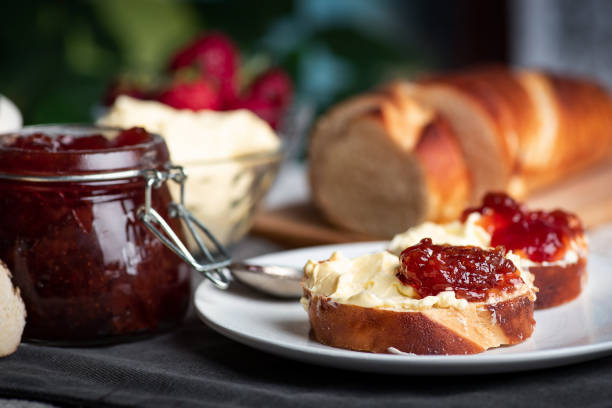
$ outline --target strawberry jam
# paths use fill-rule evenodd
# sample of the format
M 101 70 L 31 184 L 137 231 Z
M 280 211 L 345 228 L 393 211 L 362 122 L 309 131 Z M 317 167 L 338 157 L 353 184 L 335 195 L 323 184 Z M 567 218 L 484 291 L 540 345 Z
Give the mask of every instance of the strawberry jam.
M 66 134 L 49 135 L 41 132 L 37 132 L 21 137 L 17 136 L 3 140 L 4 147 L 9 148 L 15 148 L 33 151 L 45 151 L 49 152 L 72 151 L 97 150 L 107 149 L 120 148 L 144 143 L 149 140 L 149 135 L 143 128 L 136 127 L 121 131 L 114 138 L 108 138 L 101 134 L 82 135 L 78 136 Z
M 423 238 L 418 245 L 409 247 L 400 254 L 400 265 L 397 276 L 402 283 L 413 287 L 421 298 L 428 296 L 434 296 L 442 292 L 450 290 L 455 291 L 456 297 L 465 299 L 469 301 L 484 301 L 492 294 L 500 294 L 513 291 L 517 285 L 522 283 L 519 271 L 511 261 L 505 258 L 505 248 L 499 247 L 490 250 L 469 246 L 433 245 L 431 238 Z
M 169 154 L 162 138 L 137 128 L 121 131 L 106 128 L 69 126 L 36 126 L 23 129 L 16 133 L 0 135 L 0 258 L 10 267 L 15 284 L 19 287 L 27 309 L 27 320 L 24 339 L 54 344 L 85 344 L 111 342 L 168 329 L 178 324 L 186 312 L 190 296 L 190 268 L 147 229 L 137 216 L 137 211 L 144 203 L 145 179 L 139 176 L 103 179 L 96 181 L 48 181 L 53 177 L 109 174 L 128 171 L 152 169 L 163 170 L 169 161 Z M 180 220 L 167 217 L 171 197 L 166 185 L 152 190 L 151 205 L 182 239 Z
M 463 222 L 474 211 L 483 215 L 479 221 L 480 225 L 492 235 L 491 247 L 502 245 L 507 249 L 520 254 L 535 262 L 552 262 L 562 259 L 570 243 L 574 238 L 583 234 L 583 229 L 579 219 L 576 215 L 560 210 L 555 210 L 550 212 L 540 211 L 529 211 L 524 205 L 520 204 L 504 193 L 490 193 L 485 196 L 481 207 L 467 209 L 462 216 Z

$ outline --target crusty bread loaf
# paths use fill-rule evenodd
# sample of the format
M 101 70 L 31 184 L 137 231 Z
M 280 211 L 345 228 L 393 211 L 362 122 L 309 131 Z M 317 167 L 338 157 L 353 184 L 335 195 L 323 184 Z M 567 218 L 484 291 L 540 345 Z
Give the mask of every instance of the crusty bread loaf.
M 18 289 L 14 287 L 11 281 L 11 275 L 5 264 L 0 261 L 0 357 L 8 355 L 14 352 L 20 343 L 25 324 L 26 311 Z
M 305 289 L 304 296 L 308 301 L 308 313 L 313 335 L 317 341 L 330 346 L 379 353 L 389 353 L 391 348 L 407 353 L 422 354 L 472 354 L 482 352 L 490 348 L 520 343 L 531 336 L 535 323 L 533 316 L 534 302 L 526 293 L 495 303 L 470 303 L 465 309 L 443 308 L 434 307 L 420 311 L 399 311 L 370 308 L 338 303 L 328 298 L 320 296 L 313 296 Z
M 351 99 L 335 107 L 317 123 L 310 146 L 310 177 L 314 201 L 332 223 L 347 229 L 382 237 L 386 237 L 426 219 L 447 220 L 456 217 L 467 202 L 470 180 L 459 145 L 445 119 L 426 108 L 391 92 L 380 92 Z
M 466 204 L 478 202 L 487 191 L 507 191 L 519 198 L 612 154 L 612 100 L 602 88 L 590 82 L 532 71 L 515 71 L 500 67 L 488 67 L 460 73 L 427 78 L 413 83 L 395 82 L 376 92 L 356 97 L 332 109 L 315 127 L 310 148 L 310 178 L 315 204 L 332 223 L 350 230 L 388 237 L 424 220 L 440 221 L 456 217 Z

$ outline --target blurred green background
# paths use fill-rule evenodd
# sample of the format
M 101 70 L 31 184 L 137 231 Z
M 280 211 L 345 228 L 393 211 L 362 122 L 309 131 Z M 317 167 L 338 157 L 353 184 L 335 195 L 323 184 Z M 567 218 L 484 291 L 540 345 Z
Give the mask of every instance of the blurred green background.
M 144 82 L 159 80 L 169 56 L 180 46 L 201 32 L 214 29 L 227 33 L 241 48 L 245 77 L 269 65 L 282 65 L 294 79 L 298 97 L 314 103 L 318 110 L 347 95 L 373 86 L 383 80 L 400 76 L 410 76 L 423 71 L 463 64 L 460 41 L 470 29 L 463 26 L 462 15 L 471 15 L 469 9 L 453 1 L 347 0 L 193 1 L 152 0 L 45 1 L 26 0 L 3 2 L 1 9 L 4 22 L 0 27 L 0 92 L 13 100 L 23 112 L 25 124 L 57 122 L 91 122 L 93 110 L 110 81 L 120 74 Z

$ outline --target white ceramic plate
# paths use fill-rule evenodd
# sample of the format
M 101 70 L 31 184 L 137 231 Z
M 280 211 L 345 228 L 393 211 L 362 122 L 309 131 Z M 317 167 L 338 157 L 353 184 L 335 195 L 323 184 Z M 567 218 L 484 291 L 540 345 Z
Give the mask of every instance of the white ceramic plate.
M 435 375 L 489 373 L 536 369 L 563 365 L 597 358 L 612 353 L 612 258 L 592 254 L 589 260 L 589 282 L 583 294 L 576 300 L 566 305 L 534 313 L 537 322 L 534 335 L 524 343 L 514 346 L 494 349 L 481 354 L 465 356 L 431 356 L 375 354 L 345 350 L 322 345 L 310 339 L 308 318 L 299 301 L 283 301 L 271 299 L 257 294 L 236 284 L 229 291 L 221 291 L 206 282 L 202 283 L 195 293 L 195 305 L 202 320 L 216 331 L 237 341 L 261 350 L 293 359 L 323 365 L 363 371 L 405 374 L 430 374 Z M 387 243 L 375 242 L 306 248 L 276 253 L 250 259 L 249 263 L 274 264 L 302 267 L 308 259 L 320 260 L 325 259 L 337 248 L 350 257 L 382 250 Z

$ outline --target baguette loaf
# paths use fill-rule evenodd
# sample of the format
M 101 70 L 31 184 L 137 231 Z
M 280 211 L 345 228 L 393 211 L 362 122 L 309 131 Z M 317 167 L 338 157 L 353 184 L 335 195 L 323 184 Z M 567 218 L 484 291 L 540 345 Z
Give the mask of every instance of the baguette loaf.
M 413 83 L 395 82 L 376 92 L 354 98 L 333 109 L 315 126 L 310 147 L 310 178 L 314 202 L 330 222 L 344 228 L 383 237 L 389 237 L 425 220 L 440 221 L 455 218 L 466 205 L 476 203 L 487 191 L 507 191 L 519 198 L 604 158 L 612 153 L 612 101 L 603 89 L 590 82 L 532 71 L 514 71 L 500 67 L 488 67 L 456 74 L 428 78 Z

